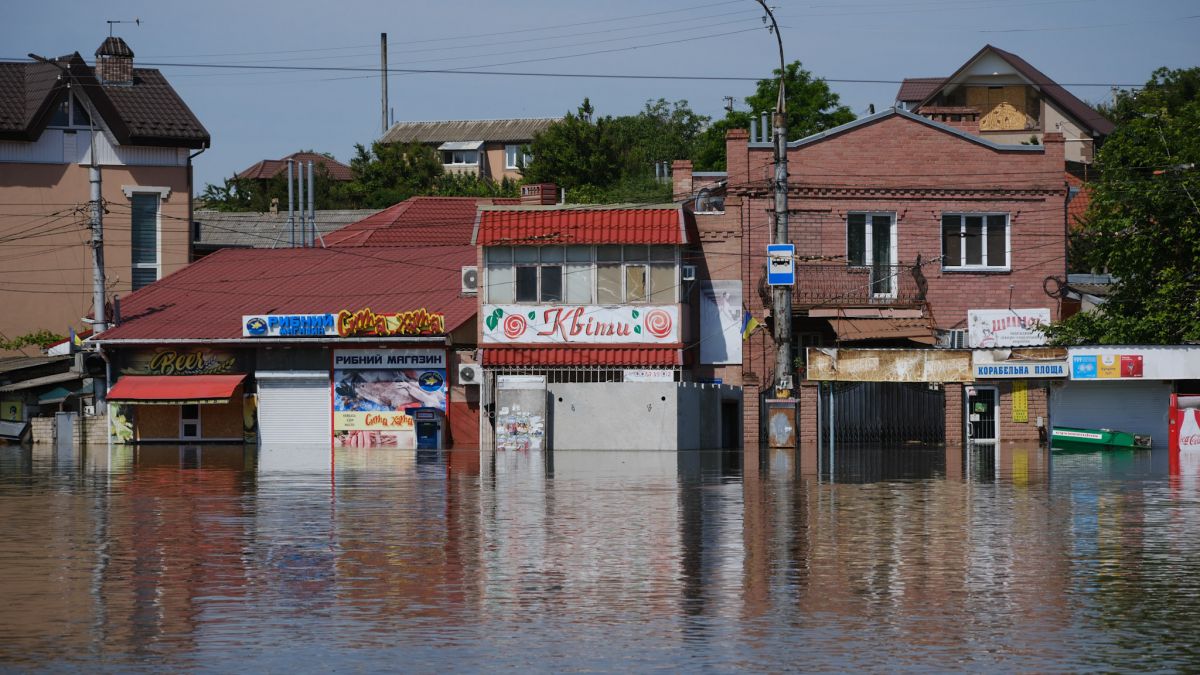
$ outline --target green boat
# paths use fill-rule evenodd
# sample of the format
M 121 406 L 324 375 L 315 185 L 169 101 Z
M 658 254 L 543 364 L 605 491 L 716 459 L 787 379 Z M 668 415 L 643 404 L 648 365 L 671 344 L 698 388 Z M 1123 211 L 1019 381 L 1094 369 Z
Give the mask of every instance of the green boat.
M 1137 435 L 1109 429 L 1093 429 L 1062 427 L 1056 427 L 1052 429 L 1051 442 L 1053 449 L 1068 451 L 1092 451 L 1122 449 L 1151 449 L 1151 436 Z

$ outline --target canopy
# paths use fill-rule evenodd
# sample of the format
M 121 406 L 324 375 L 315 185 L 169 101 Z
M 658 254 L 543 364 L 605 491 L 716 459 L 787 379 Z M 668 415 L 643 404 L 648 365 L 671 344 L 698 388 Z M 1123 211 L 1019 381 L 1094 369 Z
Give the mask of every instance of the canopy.
M 220 403 L 225 403 L 229 401 L 244 378 L 245 374 L 225 375 L 157 376 L 123 376 L 108 392 L 109 402 L 143 404 Z
M 485 142 L 481 140 L 475 141 L 452 141 L 442 143 L 438 148 L 439 151 L 448 151 L 479 150 Z

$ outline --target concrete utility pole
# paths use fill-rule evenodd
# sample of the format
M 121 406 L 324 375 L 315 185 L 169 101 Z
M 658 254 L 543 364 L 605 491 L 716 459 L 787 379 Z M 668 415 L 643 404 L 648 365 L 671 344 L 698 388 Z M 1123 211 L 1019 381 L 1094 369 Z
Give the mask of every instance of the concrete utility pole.
M 93 333 L 97 335 L 107 329 L 105 302 L 105 274 L 103 248 L 103 210 L 101 172 L 96 157 L 96 132 L 95 121 L 98 115 L 85 95 L 79 102 L 86 105 L 91 124 L 90 135 L 90 158 L 89 173 L 90 195 L 89 199 L 91 239 L 89 243 L 93 253 L 93 318 L 92 325 Z M 36 61 L 54 66 L 60 71 L 60 78 L 66 79 L 68 91 L 77 83 L 67 67 L 55 61 L 30 53 L 29 57 Z M 84 86 L 78 85 L 81 92 Z
M 771 20 L 771 29 L 777 39 L 780 62 L 779 90 L 774 118 L 774 189 L 775 219 L 773 235 L 773 244 L 789 244 L 788 219 L 788 184 L 785 79 L 786 69 L 781 35 L 773 13 L 764 0 L 757 0 Z M 784 390 L 790 390 L 794 385 L 790 382 L 793 369 L 791 350 L 792 286 L 773 286 L 774 337 L 776 344 L 776 360 L 774 372 L 775 395 L 779 397 L 785 396 Z
M 389 127 L 388 120 L 388 112 L 389 108 L 388 97 L 387 54 L 387 33 L 383 31 L 380 35 L 381 47 L 381 64 L 380 68 L 381 76 L 382 93 L 381 104 L 381 134 L 386 134 Z

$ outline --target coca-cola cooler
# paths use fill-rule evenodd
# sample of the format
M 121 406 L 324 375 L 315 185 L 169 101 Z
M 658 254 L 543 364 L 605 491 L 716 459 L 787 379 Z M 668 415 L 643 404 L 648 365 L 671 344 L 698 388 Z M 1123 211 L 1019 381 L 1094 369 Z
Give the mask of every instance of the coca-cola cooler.
M 1200 475 L 1200 395 L 1182 394 L 1172 394 L 1170 398 L 1170 429 L 1169 438 L 1170 460 L 1170 475 Z

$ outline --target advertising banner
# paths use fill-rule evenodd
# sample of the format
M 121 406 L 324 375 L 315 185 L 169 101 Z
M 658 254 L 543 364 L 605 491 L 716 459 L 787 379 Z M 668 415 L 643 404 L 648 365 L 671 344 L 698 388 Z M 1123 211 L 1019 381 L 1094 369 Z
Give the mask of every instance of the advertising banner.
M 1028 388 L 1026 380 L 1016 380 L 1012 383 L 1011 406 L 1012 422 L 1024 423 L 1028 422 Z
M 161 347 L 136 351 L 122 354 L 120 370 L 121 375 L 207 375 L 241 373 L 246 371 L 238 353 L 230 350 L 205 347 Z
M 970 348 L 986 348 L 1043 345 L 1047 343 L 1047 336 L 1037 328 L 1049 324 L 1051 315 L 1048 308 L 1018 309 L 968 310 L 968 339 Z
M 699 356 L 701 364 L 740 364 L 742 360 L 742 285 L 740 281 L 719 280 L 703 282 L 701 286 L 700 325 L 700 345 Z
M 1072 379 L 1139 379 L 1143 377 L 1144 367 L 1144 356 L 1137 354 L 1110 354 L 1086 355 L 1073 355 L 1071 361 Z
M 337 349 L 333 355 L 333 442 L 336 447 L 369 447 L 416 448 L 413 420 L 405 411 L 414 407 L 447 408 L 446 354 L 443 350 L 427 349 Z
M 366 308 L 357 311 L 343 310 L 335 313 L 278 315 L 274 314 L 246 315 L 242 317 L 243 337 L 265 338 L 270 337 L 395 337 L 437 335 L 445 333 L 445 322 L 443 313 L 429 311 L 424 308 L 394 313 L 378 313 Z
M 679 311 L 676 305 L 655 306 L 635 305 L 601 306 L 592 305 L 484 305 L 482 315 L 484 319 L 483 342 L 493 344 L 669 344 L 680 342 Z

